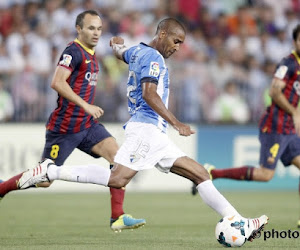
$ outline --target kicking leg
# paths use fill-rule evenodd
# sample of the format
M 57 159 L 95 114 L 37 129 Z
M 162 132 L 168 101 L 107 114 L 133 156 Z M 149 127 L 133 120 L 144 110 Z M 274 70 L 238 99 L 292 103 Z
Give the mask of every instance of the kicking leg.
M 222 216 L 222 217 L 240 215 L 236 210 L 214 186 L 210 178 L 208 172 L 204 168 L 204 167 L 190 158 L 186 157 L 181 157 L 176 160 L 171 168 L 171 172 L 179 175 L 189 179 L 197 185 L 197 189 L 200 195 L 204 202 Z M 260 217 L 253 219 L 247 219 L 249 228 L 247 228 L 247 236 L 248 240 L 252 241 L 255 237 L 263 229 L 264 225 L 268 223 L 268 217 L 264 215 Z

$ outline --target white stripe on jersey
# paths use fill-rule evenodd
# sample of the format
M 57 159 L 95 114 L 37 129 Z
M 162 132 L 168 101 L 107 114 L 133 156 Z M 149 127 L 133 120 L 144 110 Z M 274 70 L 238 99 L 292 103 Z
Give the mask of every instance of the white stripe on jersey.
M 166 69 L 164 69 L 161 73 L 159 79 L 157 87 L 157 92 L 158 94 L 161 98 L 163 102 L 166 107 L 167 109 L 168 107 L 166 101 L 167 100 L 163 100 L 164 90 L 164 78 L 166 73 Z M 165 131 L 166 122 L 165 121 L 161 116 L 158 116 L 158 123 L 157 125 L 160 130 Z

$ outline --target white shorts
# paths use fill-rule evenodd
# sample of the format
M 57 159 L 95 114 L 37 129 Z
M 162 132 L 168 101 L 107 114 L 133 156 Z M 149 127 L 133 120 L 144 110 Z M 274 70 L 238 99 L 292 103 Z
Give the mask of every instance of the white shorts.
M 117 163 L 127 167 L 136 171 L 144 170 L 153 168 L 154 166 L 163 172 L 168 173 L 176 160 L 181 157 L 186 156 L 168 137 L 167 135 L 160 130 L 154 125 L 146 123 L 130 122 L 126 125 L 125 134 L 125 140 L 120 148 L 117 153 L 114 160 Z

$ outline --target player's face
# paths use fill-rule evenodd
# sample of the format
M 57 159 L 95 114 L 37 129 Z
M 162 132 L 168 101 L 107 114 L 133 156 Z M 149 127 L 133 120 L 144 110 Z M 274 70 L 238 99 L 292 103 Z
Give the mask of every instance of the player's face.
M 294 44 L 297 54 L 300 55 L 300 34 L 298 34 L 297 37 L 296 41 L 294 41 Z
M 93 49 L 97 44 L 102 32 L 102 21 L 99 16 L 94 15 L 86 14 L 83 20 L 83 27 L 81 28 L 77 25 L 78 38 L 85 46 L 91 49 Z
M 161 41 L 160 45 L 158 49 L 161 54 L 162 54 L 164 58 L 169 58 L 174 52 L 179 51 L 180 47 L 180 46 L 184 41 L 185 37 L 185 33 L 182 29 L 178 28 L 167 34 L 167 33 L 162 34 L 161 39 Z

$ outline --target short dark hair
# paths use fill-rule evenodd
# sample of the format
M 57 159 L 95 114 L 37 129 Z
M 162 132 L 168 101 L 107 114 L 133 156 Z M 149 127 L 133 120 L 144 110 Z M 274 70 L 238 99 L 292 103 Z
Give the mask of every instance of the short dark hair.
M 89 14 L 94 16 L 98 16 L 100 17 L 99 13 L 97 11 L 93 10 L 87 10 L 83 12 L 78 15 L 76 19 L 75 28 L 77 25 L 81 27 L 79 28 L 83 28 L 83 20 L 85 16 L 85 15 Z
M 165 30 L 167 33 L 168 31 L 169 33 L 170 29 L 174 28 L 174 26 L 178 26 L 179 27 L 185 32 L 186 32 L 184 27 L 182 23 L 180 23 L 177 19 L 173 18 L 166 18 L 159 22 L 159 23 L 157 27 L 156 34 L 158 34 L 161 30 Z
M 299 37 L 300 31 L 300 24 L 298 24 L 293 30 L 292 34 L 294 42 L 295 40 L 296 42 L 298 35 Z

